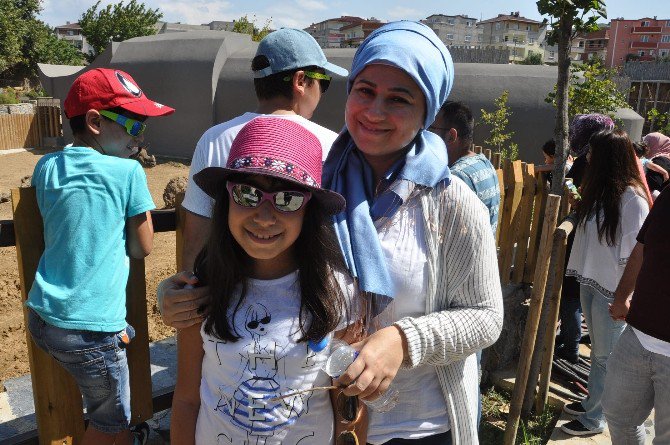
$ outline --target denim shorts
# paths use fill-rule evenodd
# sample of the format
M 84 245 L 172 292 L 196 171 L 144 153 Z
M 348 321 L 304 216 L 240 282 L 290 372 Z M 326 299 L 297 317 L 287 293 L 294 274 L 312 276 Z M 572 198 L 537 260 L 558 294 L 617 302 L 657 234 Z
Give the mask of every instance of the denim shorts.
M 129 428 L 131 415 L 130 398 L 129 373 L 125 346 L 134 335 L 134 329 L 129 325 L 123 331 L 116 333 L 64 329 L 48 324 L 33 310 L 29 308 L 29 323 L 28 328 L 36 345 L 54 358 L 75 380 L 83 397 L 90 426 L 104 433 L 115 434 Z

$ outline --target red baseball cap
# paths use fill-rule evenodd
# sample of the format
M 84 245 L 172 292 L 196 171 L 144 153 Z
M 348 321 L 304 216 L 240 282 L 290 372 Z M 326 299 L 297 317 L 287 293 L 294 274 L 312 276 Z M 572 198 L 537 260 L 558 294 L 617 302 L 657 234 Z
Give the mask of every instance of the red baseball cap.
M 120 70 L 103 68 L 98 68 L 86 72 L 78 77 L 72 85 L 64 102 L 64 109 L 66 117 L 70 118 L 85 114 L 89 109 L 104 110 L 119 107 L 141 116 L 164 116 L 175 112 L 173 108 L 151 100 L 146 96 L 129 74 Z

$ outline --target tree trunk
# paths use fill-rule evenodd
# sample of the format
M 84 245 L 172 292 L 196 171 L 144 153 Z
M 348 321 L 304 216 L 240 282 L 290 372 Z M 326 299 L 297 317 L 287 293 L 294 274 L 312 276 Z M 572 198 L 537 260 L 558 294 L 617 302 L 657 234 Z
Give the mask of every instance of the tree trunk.
M 551 189 L 550 193 L 563 196 L 565 173 L 565 167 L 569 152 L 568 129 L 569 124 L 568 119 L 568 97 L 570 66 L 570 49 L 573 21 L 572 15 L 566 14 L 561 20 L 559 24 L 560 33 L 558 43 L 558 67 L 557 90 L 556 103 L 557 101 L 557 116 L 554 134 L 556 145 L 556 156 Z

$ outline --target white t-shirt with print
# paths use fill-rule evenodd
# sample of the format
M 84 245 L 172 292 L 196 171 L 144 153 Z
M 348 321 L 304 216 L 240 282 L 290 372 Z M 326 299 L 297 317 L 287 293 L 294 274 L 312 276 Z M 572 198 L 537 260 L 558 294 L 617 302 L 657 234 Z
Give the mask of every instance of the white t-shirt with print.
M 208 129 L 201 137 L 196 146 L 191 163 L 186 193 L 182 206 L 193 213 L 210 218 L 214 201 L 194 183 L 193 176 L 206 167 L 225 167 L 233 141 L 241 129 L 250 121 L 255 118 L 269 117 L 286 119 L 300 124 L 316 136 L 321 143 L 323 151 L 323 159 L 325 159 L 338 134 L 298 115 L 283 115 L 277 114 L 269 115 L 247 112 L 242 115 Z
M 297 271 L 286 276 L 272 280 L 249 280 L 246 296 L 234 315 L 234 327 L 241 338 L 235 342 L 226 342 L 201 331 L 204 353 L 200 391 L 201 404 L 196 427 L 196 444 L 203 445 L 243 444 L 284 445 L 328 445 L 334 442 L 334 423 L 331 403 L 328 391 L 316 391 L 288 397 L 282 400 L 270 401 L 274 397 L 317 386 L 331 385 L 330 377 L 321 369 L 331 351 L 329 346 L 317 353 L 311 350 L 306 342 L 297 342 L 301 335 L 299 327 L 300 291 Z M 353 280 L 338 275 L 346 299 L 350 303 L 354 290 Z M 337 329 L 347 326 L 344 318 Z M 232 320 L 234 304 L 228 314 Z

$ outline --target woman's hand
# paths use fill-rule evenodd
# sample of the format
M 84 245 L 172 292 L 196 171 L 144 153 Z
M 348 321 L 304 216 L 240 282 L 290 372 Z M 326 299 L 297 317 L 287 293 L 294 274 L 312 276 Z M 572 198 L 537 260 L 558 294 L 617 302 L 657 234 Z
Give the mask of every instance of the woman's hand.
M 186 285 L 194 286 L 198 283 L 198 279 L 191 272 L 181 272 L 162 281 L 159 285 L 157 291 L 158 306 L 165 324 L 177 329 L 182 329 L 194 325 L 203 321 L 202 308 L 207 301 L 208 287 L 194 288 L 185 288 Z
M 403 361 L 407 354 L 407 344 L 404 334 L 397 326 L 390 326 L 376 332 L 361 342 L 353 344 L 353 348 L 359 351 L 359 355 L 353 363 L 349 366 L 344 374 L 334 381 L 335 385 L 343 387 L 343 394 L 350 396 L 357 395 L 366 400 L 375 400 L 387 391 Z
M 617 301 L 616 299 L 614 303 L 609 305 L 609 311 L 611 318 L 615 321 L 625 321 L 628 312 L 630 307 L 630 299 L 626 299 L 623 301 Z

